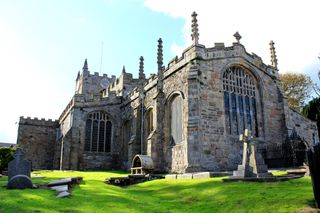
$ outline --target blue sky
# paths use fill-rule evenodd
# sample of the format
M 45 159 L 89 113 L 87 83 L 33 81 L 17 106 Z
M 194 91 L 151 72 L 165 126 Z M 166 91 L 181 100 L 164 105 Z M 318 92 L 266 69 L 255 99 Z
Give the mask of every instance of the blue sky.
M 310 0 L 307 5 L 297 0 L 280 2 L 275 0 L 261 1 L 246 0 L 242 1 L 229 0 L 221 1 L 200 0 L 196 1 L 180 0 L 106 0 L 82 1 L 70 0 L 66 1 L 58 0 L 0 0 L 0 62 L 1 66 L 0 91 L 1 96 L 0 123 L 0 141 L 7 142 L 16 142 L 17 126 L 20 115 L 43 118 L 58 118 L 60 114 L 71 98 L 74 93 L 76 74 L 82 67 L 85 58 L 88 58 L 90 72 L 100 72 L 118 76 L 124 64 L 127 71 L 137 76 L 140 56 L 144 56 L 146 76 L 156 72 L 156 51 L 158 38 L 162 37 L 164 44 L 164 58 L 165 64 L 176 55 L 181 55 L 182 50 L 187 47 L 190 42 L 190 13 L 195 10 L 198 14 L 200 34 L 200 43 L 210 47 L 216 42 L 225 42 L 226 46 L 231 45 L 234 40 L 233 35 L 238 30 L 243 37 L 241 41 L 246 47 L 248 52 L 254 52 L 263 58 L 265 63 L 270 64 L 268 43 L 272 38 L 275 42 L 281 72 L 289 71 L 307 73 L 316 81 L 316 71 L 320 68 L 320 64 L 317 58 L 320 52 L 320 35 L 318 24 L 318 9 L 320 5 L 317 0 Z M 103 45 L 102 64 L 101 66 L 101 51 Z

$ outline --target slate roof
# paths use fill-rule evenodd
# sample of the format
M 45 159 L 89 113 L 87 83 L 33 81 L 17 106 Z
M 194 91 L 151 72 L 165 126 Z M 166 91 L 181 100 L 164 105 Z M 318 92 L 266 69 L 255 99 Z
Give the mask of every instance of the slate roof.
M 0 147 L 4 147 L 7 146 L 8 147 L 16 145 L 17 144 L 9 143 L 0 142 Z

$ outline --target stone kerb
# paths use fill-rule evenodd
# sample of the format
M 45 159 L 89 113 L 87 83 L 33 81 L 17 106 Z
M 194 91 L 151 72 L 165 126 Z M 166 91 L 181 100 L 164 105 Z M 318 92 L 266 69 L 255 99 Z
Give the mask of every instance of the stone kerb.
M 33 186 L 31 178 L 25 175 L 14 175 L 8 182 L 7 190 L 8 189 L 18 189 L 33 188 Z

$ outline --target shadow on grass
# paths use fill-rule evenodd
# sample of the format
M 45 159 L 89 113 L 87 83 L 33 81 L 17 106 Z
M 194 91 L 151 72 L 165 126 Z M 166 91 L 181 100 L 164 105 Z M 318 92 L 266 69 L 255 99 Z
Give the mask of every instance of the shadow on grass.
M 224 183 L 218 178 L 199 180 L 156 180 L 130 186 L 126 188 L 104 184 L 103 182 L 105 177 L 115 176 L 128 174 L 124 172 L 115 172 L 97 172 L 43 173 L 43 175 L 47 174 L 48 179 L 56 179 L 61 178 L 75 174 L 82 174 L 84 178 L 82 184 L 74 187 L 70 198 L 61 199 L 55 198 L 56 192 L 49 190 L 10 190 L 0 189 L 0 211 L 7 212 L 235 212 L 294 212 L 310 204 L 313 197 L 310 179 L 305 178 L 301 179 L 278 183 L 249 183 L 245 182 L 231 183 Z

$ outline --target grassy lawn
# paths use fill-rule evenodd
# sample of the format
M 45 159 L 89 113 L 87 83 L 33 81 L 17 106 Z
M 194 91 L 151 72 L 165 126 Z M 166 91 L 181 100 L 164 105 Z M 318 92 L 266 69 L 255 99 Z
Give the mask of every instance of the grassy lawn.
M 308 206 L 313 205 L 313 195 L 310 177 L 275 183 L 257 183 L 241 182 L 225 183 L 221 182 L 221 178 L 217 178 L 194 180 L 157 180 L 130 186 L 126 188 L 122 188 L 105 184 L 103 182 L 106 177 L 126 175 L 122 172 L 51 172 L 42 171 L 35 174 L 46 178 L 33 178 L 34 183 L 43 183 L 63 177 L 80 176 L 84 177 L 83 183 L 72 190 L 72 196 L 68 198 L 56 198 L 56 191 L 44 189 L 7 190 L 5 187 L 4 177 L 0 178 L 0 212 L 91 212 L 185 212 L 278 212 L 296 212 Z

